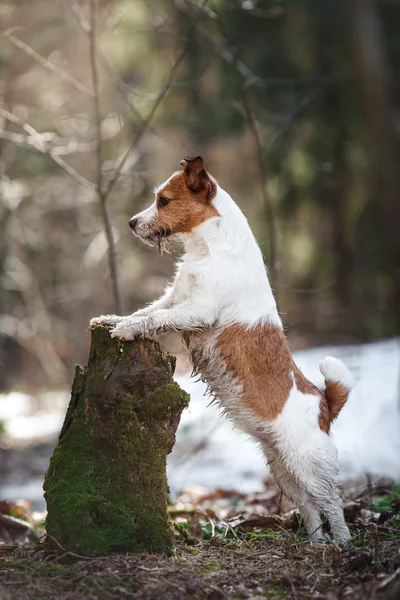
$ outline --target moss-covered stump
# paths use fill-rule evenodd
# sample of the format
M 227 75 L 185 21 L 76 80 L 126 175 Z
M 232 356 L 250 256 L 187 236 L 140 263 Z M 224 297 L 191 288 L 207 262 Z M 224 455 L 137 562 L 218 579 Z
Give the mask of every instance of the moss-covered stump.
M 45 478 L 44 487 L 48 513 L 46 528 L 50 545 L 56 541 L 66 550 L 86 555 L 99 555 L 115 552 L 143 552 L 171 554 L 173 547 L 172 534 L 167 511 L 167 495 L 166 458 L 172 449 L 182 410 L 188 405 L 188 396 L 172 379 L 176 358 L 161 352 L 158 343 L 148 340 L 137 340 L 123 343 L 111 338 L 107 328 L 95 325 L 92 329 L 91 347 L 88 365 L 83 368 L 77 365 L 72 390 L 72 395 L 57 447 L 54 452 Z

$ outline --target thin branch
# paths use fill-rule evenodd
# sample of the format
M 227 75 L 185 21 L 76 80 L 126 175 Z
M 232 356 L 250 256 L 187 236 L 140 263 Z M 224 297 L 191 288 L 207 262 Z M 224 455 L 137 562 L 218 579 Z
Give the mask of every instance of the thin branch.
M 83 84 L 76 80 L 73 76 L 50 61 L 42 56 L 35 50 L 15 36 L 9 31 L 3 31 L 5 32 L 0 32 L 2 36 L 9 40 L 12 44 L 20 49 L 44 67 L 72 85 L 77 90 L 89 96 L 93 96 L 93 92 Z
M 335 284 L 331 283 L 324 286 L 312 288 L 297 288 L 289 286 L 282 284 L 277 284 L 277 287 L 284 290 L 289 293 L 298 294 L 307 294 L 305 295 L 312 294 L 323 293 L 329 291 L 333 289 Z
M 269 142 L 265 150 L 265 154 L 269 153 L 272 148 L 275 144 L 289 129 L 297 117 L 304 109 L 308 107 L 310 103 L 314 101 L 322 92 L 326 88 L 318 88 L 312 90 L 309 94 L 305 95 L 298 105 L 289 113 L 287 113 L 285 123 L 278 130 Z
M 264 205 L 266 209 L 267 213 L 268 241 L 269 247 L 270 272 L 273 287 L 278 283 L 278 272 L 279 268 L 277 231 L 275 210 L 267 188 L 267 180 L 264 162 L 262 145 L 259 132 L 258 126 L 255 119 L 250 100 L 248 89 L 244 89 L 242 95 L 243 106 L 256 149 L 257 165 L 259 173 L 260 186 Z
M 106 191 L 106 198 L 111 193 L 128 159 L 139 143 L 150 125 L 160 105 L 164 99 L 170 88 L 174 79 L 177 70 L 185 57 L 191 42 L 191 35 L 195 30 L 201 17 L 201 12 L 199 12 L 199 16 L 195 22 L 193 22 L 187 33 L 186 43 L 171 68 L 164 86 L 159 93 L 150 112 L 141 125 L 134 138 L 131 145 L 115 170 L 114 174 L 108 183 Z M 204 7 L 208 2 L 208 0 L 204 0 L 201 7 Z
M 97 144 L 96 152 L 97 164 L 97 183 L 96 190 L 101 208 L 105 232 L 108 243 L 108 251 L 110 275 L 115 306 L 119 314 L 123 313 L 123 305 L 118 273 L 118 267 L 116 257 L 115 243 L 108 210 L 107 199 L 107 194 L 103 187 L 103 176 L 102 172 L 103 158 L 103 144 L 101 128 L 102 120 L 101 114 L 100 99 L 98 75 L 96 59 L 96 43 L 97 45 L 96 32 L 97 0 L 90 0 L 90 30 L 89 34 L 90 46 L 90 60 L 93 84 L 94 104 Z
M 262 87 L 262 79 L 252 72 L 231 50 L 221 32 L 218 37 L 214 34 L 210 34 L 205 26 L 197 25 L 197 31 L 214 51 L 217 55 L 234 68 L 248 84 L 253 84 Z M 174 0 L 174 4 L 181 13 L 193 23 L 195 18 L 192 9 L 195 8 L 203 13 L 205 5 L 197 6 L 191 4 L 189 8 L 185 0 Z M 219 16 L 214 11 L 213 16 L 213 20 L 219 20 Z
M 34 129 L 31 125 L 5 109 L 0 107 L 0 116 L 9 121 L 19 126 L 32 137 L 33 143 L 35 149 L 47 155 L 59 166 L 65 171 L 78 183 L 92 190 L 97 188 L 94 184 L 80 174 L 57 154 L 53 150 L 49 144 L 43 138 L 39 132 Z
M 54 136 L 58 143 L 52 146 L 52 152 L 58 156 L 65 156 L 78 153 L 92 152 L 96 147 L 96 142 L 79 142 L 75 139 L 67 140 Z M 12 142 L 16 145 L 24 148 L 37 149 L 37 142 L 30 136 L 4 130 L 0 130 L 0 138 Z
M 85 33 L 89 34 L 91 29 L 91 25 L 85 16 L 80 6 L 76 0 L 66 0 L 67 5 L 72 13 L 73 13 L 77 21 L 82 29 Z
M 213 22 L 218 24 L 219 29 L 218 36 L 209 32 L 206 27 L 200 24 L 197 28 L 198 33 L 219 58 L 228 64 L 243 78 L 245 85 L 249 87 L 253 86 L 259 89 L 278 88 L 287 88 L 319 84 L 326 84 L 344 77 L 344 73 L 300 77 L 270 78 L 265 78 L 261 77 L 252 71 L 235 53 L 225 36 L 222 30 L 220 17 L 216 11 L 205 10 L 206 7 L 197 5 L 185 0 L 174 0 L 174 3 L 178 10 L 193 22 L 194 17 L 192 9 L 202 10 Z
M 102 168 L 103 162 L 103 155 L 102 134 L 101 129 L 102 123 L 98 76 L 96 60 L 96 45 L 97 41 L 96 36 L 97 32 L 96 27 L 97 5 L 97 0 L 90 0 L 90 13 L 91 25 L 89 34 L 90 46 L 90 60 L 92 76 L 94 101 L 94 106 L 95 122 L 97 145 L 96 149 L 97 165 L 97 191 L 101 197 L 103 190 Z

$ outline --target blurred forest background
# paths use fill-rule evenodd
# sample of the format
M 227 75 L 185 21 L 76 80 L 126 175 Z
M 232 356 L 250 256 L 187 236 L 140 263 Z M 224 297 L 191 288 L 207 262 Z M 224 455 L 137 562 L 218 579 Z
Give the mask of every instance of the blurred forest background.
M 152 202 L 152 189 L 177 169 L 183 156 L 202 154 L 208 169 L 244 210 L 262 248 L 291 343 L 295 348 L 320 343 L 353 343 L 398 335 L 400 322 L 400 210 L 398 176 L 400 129 L 400 0 L 0 0 L 0 389 L 36 389 L 67 384 L 75 362 L 86 362 L 89 318 L 106 312 L 128 313 L 160 294 L 173 271 L 174 256 L 162 256 L 133 237 L 128 226 L 130 216 Z

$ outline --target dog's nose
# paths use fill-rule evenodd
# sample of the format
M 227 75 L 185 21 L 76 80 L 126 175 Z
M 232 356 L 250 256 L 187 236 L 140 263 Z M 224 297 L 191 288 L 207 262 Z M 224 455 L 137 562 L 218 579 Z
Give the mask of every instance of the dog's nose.
M 129 224 L 130 228 L 134 231 L 138 221 L 138 218 L 134 217 L 132 217 L 129 222 Z

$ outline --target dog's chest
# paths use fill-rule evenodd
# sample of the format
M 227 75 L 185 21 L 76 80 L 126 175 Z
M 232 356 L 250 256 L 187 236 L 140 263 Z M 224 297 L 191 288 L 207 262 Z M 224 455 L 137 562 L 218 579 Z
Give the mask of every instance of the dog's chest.
M 213 397 L 218 400 L 224 410 L 231 414 L 232 409 L 239 403 L 243 389 L 243 385 L 229 367 L 218 345 L 219 332 L 211 330 L 197 332 L 185 332 L 183 338 L 188 348 L 194 374 L 198 375 L 208 386 L 208 390 Z

